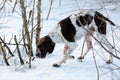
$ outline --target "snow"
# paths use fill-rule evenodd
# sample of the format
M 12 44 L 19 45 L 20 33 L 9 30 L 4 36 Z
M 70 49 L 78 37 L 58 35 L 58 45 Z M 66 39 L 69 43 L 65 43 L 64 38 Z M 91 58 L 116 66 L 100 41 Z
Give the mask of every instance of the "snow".
M 113 64 L 106 64 L 104 60 L 107 60 L 109 56 L 109 55 L 105 50 L 100 47 L 98 43 L 93 40 L 93 51 L 91 50 L 82 62 L 77 59 L 80 55 L 82 49 L 83 39 L 85 38 L 82 38 L 79 42 L 78 40 L 79 47 L 71 54 L 75 56 L 75 59 L 68 59 L 67 62 L 60 67 L 58 68 L 52 67 L 53 64 L 59 61 L 62 57 L 63 50 L 64 46 L 65 45 L 61 43 L 56 45 L 54 52 L 50 55 L 49 55 L 44 59 L 35 58 L 34 62 L 33 60 L 32 63 L 32 67 L 33 68 L 29 69 L 28 64 L 23 65 L 16 69 L 20 64 L 17 56 L 9 60 L 10 64 L 10 66 L 7 66 L 3 63 L 2 56 L 0 56 L 0 80 L 97 80 L 97 71 L 94 60 L 93 56 L 93 52 L 95 54 L 95 58 L 98 66 L 99 68 L 100 75 L 99 76 L 100 80 L 120 80 L 119 74 L 120 76 L 120 69 L 116 66 L 120 66 L 119 60 L 114 58 L 114 60 Z M 71 14 L 79 11 L 79 7 L 81 9 L 94 9 L 99 11 L 109 18 L 118 25 L 120 25 L 120 20 L 119 22 L 120 16 L 119 18 L 120 13 L 119 8 L 120 5 L 117 3 L 107 3 L 104 5 L 100 5 L 103 0 L 65 0 L 61 0 L 61 4 L 60 6 L 59 3 L 60 0 L 54 0 L 52 7 L 52 9 L 48 20 L 46 20 L 49 8 L 50 0 L 42 0 L 42 20 L 43 20 L 42 24 L 41 37 L 45 35 L 52 29 L 53 29 L 60 20 L 70 15 Z M 9 13 L 11 14 L 6 14 L 6 16 L 0 18 L 0 26 L 1 24 L 0 31 L 0 36 L 6 36 L 6 42 L 8 42 L 11 38 L 12 35 L 20 35 L 22 28 L 21 30 L 22 23 L 21 16 L 15 13 L 13 14 Z M 120 39 L 120 31 L 118 30 L 117 30 L 108 23 L 108 30 L 107 37 L 110 42 L 113 43 L 112 34 L 111 28 L 115 29 L 115 30 L 114 33 L 116 43 L 115 43 L 118 49 L 120 50 L 120 40 L 118 40 L 118 38 Z M 12 11 L 11 10 L 11 9 L 8 4 L 8 12 Z M 19 7 L 15 10 L 20 11 Z M 103 9 L 99 9 L 103 6 L 105 7 Z M 112 71 L 111 72 L 111 68 L 116 69 Z M 35 54 L 35 46 L 34 48 L 34 56 Z M 105 1 L 113 1 L 111 0 L 104 0 Z M 26 54 L 24 60 L 28 59 L 26 58 Z M 79 6 L 76 4 L 78 1 Z M 7 24 L 2 24 L 2 22 L 6 23 Z M 14 48 L 13 46 L 10 47 Z M 117 37 L 115 36 L 116 34 L 117 36 Z M 115 7 L 118 6 L 117 8 Z M 21 51 L 22 53 L 22 48 Z

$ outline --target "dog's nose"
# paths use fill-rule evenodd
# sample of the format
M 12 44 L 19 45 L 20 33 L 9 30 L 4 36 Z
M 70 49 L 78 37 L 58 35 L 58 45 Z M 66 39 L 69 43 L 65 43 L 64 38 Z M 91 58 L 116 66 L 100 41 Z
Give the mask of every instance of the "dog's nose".
M 41 57 L 39 52 L 38 54 L 37 52 L 36 56 L 40 58 Z

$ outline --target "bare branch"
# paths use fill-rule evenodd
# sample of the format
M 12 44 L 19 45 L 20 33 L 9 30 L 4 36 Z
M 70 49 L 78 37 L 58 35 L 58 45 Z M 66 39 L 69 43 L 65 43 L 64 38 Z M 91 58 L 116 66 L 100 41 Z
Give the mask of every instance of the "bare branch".
M 14 6 L 12 12 L 16 11 L 15 10 L 15 8 L 17 4 L 18 0 L 16 0 L 14 4 Z
M 1 10 L 4 8 L 7 1 L 8 0 L 4 0 L 4 1 L 1 8 L 0 9 Z
M 96 61 L 95 54 L 93 49 L 92 47 L 93 57 L 94 61 L 97 72 L 97 80 L 99 80 L 99 69 Z
M 23 59 L 22 59 L 21 55 L 18 44 L 16 37 L 16 36 L 15 34 L 14 38 L 16 45 L 19 58 L 21 65 L 25 64 L 24 63 Z
M 1 41 L 7 49 L 11 56 L 14 56 L 12 52 L 9 47 L 8 47 L 4 41 L 5 40 L 2 40 L 1 36 L 0 39 Z
M 52 6 L 53 0 L 51 0 L 49 9 L 48 14 L 46 20 L 49 18 L 50 13 Z
M 27 40 L 28 46 L 27 45 L 28 49 L 28 52 L 29 56 L 33 55 L 32 50 L 32 46 L 30 37 L 27 25 L 27 20 L 26 9 L 24 4 L 24 0 L 20 0 L 21 7 L 22 13 L 23 24 L 23 28 L 25 32 L 25 35 Z
M 3 56 L 3 58 L 7 66 L 9 66 L 9 64 L 7 60 L 5 51 L 3 47 L 2 48 L 2 43 L 0 41 L 0 48 L 2 52 Z

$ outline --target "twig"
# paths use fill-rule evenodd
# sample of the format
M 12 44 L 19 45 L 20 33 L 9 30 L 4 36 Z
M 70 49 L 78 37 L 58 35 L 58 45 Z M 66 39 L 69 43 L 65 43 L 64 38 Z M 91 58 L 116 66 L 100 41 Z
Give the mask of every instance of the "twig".
M 59 0 L 59 6 L 61 6 L 61 1 L 63 0 Z
M 15 8 L 17 4 L 18 0 L 16 0 L 12 11 L 13 13 L 15 10 Z
M 22 60 L 21 54 L 19 48 L 16 37 L 16 34 L 14 37 L 15 42 L 17 47 L 16 46 L 18 54 L 21 65 L 25 64 L 24 63 L 23 58 Z
M 2 42 L 7 49 L 11 56 L 14 56 L 11 50 L 10 49 L 2 39 L 0 36 L 1 43 Z
M 103 61 L 107 61 L 99 54 L 97 54 Z M 96 51 L 97 50 L 93 50 L 97 53 L 98 53 L 98 52 L 101 48 L 100 49 Z
M 5 51 L 3 47 L 2 48 L 2 43 L 0 41 L 0 48 L 2 52 L 3 56 L 3 58 L 7 66 L 9 66 L 9 64 L 7 60 Z
M 21 67 L 23 65 L 21 64 L 15 68 L 15 71 Z
M 4 8 L 7 1 L 8 0 L 4 0 L 2 7 L 0 9 L 1 10 Z
M 13 34 L 9 41 L 9 43 L 10 43 L 13 37 Z
M 79 10 L 80 10 L 79 3 L 78 4 L 77 0 L 75 0 L 76 3 Z
M 93 49 L 92 47 L 93 57 L 94 61 L 97 72 L 97 80 L 99 80 L 99 68 L 98 68 L 95 56 Z
M 8 45 L 17 45 L 15 43 L 5 43 Z M 27 44 L 21 44 L 19 43 L 18 45 L 23 46 L 27 46 Z
M 53 0 L 51 0 L 49 9 L 48 14 L 46 20 L 48 20 L 50 13 L 52 6 Z
M 19 15 L 21 16 L 22 15 L 18 12 L 20 11 L 14 10 L 14 12 L 15 12 Z M 7 3 L 12 9 L 13 7 L 10 3 Z

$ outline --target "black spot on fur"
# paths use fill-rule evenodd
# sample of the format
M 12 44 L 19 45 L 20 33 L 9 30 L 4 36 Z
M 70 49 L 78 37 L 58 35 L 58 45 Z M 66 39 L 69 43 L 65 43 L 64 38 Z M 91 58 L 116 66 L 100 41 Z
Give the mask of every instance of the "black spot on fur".
M 76 33 L 76 32 L 75 28 L 71 21 L 69 17 L 68 17 L 64 19 L 57 24 L 60 24 L 62 34 L 66 40 L 68 40 L 70 42 L 74 42 L 75 41 L 74 37 Z
M 92 22 L 93 18 L 94 17 L 88 14 L 84 15 L 86 16 L 78 16 L 80 17 L 76 20 L 76 24 L 81 27 L 82 26 L 88 25 Z
M 79 26 L 85 26 L 87 23 L 85 17 L 86 16 L 78 16 L 80 17 L 76 20 L 76 24 Z

